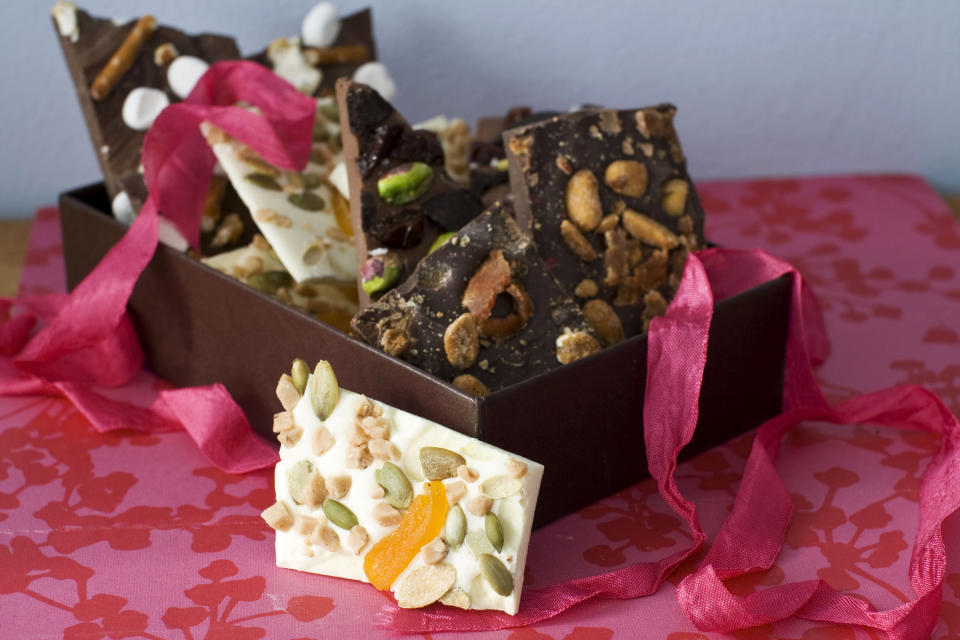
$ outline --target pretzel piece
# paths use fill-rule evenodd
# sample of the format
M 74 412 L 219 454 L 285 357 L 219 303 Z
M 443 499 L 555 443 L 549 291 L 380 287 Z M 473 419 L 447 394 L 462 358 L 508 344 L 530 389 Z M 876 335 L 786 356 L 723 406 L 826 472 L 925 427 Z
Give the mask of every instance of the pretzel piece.
M 157 28 L 157 21 L 153 15 L 145 15 L 137 21 L 132 30 L 91 84 L 90 91 L 91 97 L 96 101 L 100 101 L 106 98 L 118 82 L 133 64 L 145 42 Z

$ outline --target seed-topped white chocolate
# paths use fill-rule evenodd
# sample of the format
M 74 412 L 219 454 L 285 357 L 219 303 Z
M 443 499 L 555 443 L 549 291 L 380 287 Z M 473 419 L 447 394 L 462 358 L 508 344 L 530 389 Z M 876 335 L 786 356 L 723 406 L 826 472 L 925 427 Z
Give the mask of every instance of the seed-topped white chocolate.
M 414 415 L 338 387 L 329 365 L 321 363 L 303 387 L 303 394 L 291 411 L 279 414 L 273 425 L 283 445 L 275 473 L 277 504 L 265 516 L 276 530 L 277 566 L 362 581 L 393 591 L 401 607 L 420 607 L 436 602 L 463 608 L 500 610 L 515 615 L 519 604 L 524 567 L 543 466 Z M 305 499 L 305 488 L 322 477 L 326 494 L 320 505 Z M 322 537 L 313 522 L 327 523 Z M 295 439 L 286 435 L 299 432 Z
M 221 166 L 265 237 L 290 275 L 298 282 L 354 283 L 356 278 L 355 246 L 353 242 L 348 203 L 329 181 L 329 174 L 341 155 L 339 147 L 339 128 L 331 111 L 331 100 L 320 100 L 318 104 L 312 149 L 307 167 L 299 172 L 282 170 L 267 163 L 254 150 L 208 123 L 203 123 L 202 128 Z

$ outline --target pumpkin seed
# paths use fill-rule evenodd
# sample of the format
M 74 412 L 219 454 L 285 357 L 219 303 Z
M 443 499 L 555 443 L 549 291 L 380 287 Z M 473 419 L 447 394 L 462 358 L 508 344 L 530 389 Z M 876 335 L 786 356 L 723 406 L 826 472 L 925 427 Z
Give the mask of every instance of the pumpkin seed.
M 425 477 L 430 480 L 441 480 L 454 477 L 459 466 L 466 464 L 466 460 L 460 455 L 450 450 L 438 447 L 422 447 L 419 452 L 419 458 Z
M 291 376 L 294 385 L 299 393 L 303 395 L 309 378 L 310 372 L 309 367 L 304 360 L 298 358 L 293 361 L 291 371 Z
M 482 554 L 479 559 L 481 573 L 495 592 L 503 596 L 508 596 L 512 593 L 514 585 L 513 577 L 509 571 L 499 559 L 490 554 Z
M 378 485 L 384 489 L 385 493 L 384 499 L 393 507 L 397 509 L 405 509 L 409 507 L 413 494 L 413 489 L 411 484 L 400 468 L 390 462 L 385 462 L 382 467 L 375 472 L 375 479 Z
M 247 280 L 248 284 L 259 290 L 269 294 L 274 294 L 282 287 L 288 287 L 293 284 L 293 280 L 289 273 L 279 270 L 273 270 L 269 271 L 262 271 L 250 276 Z
M 339 387 L 337 379 L 329 362 L 322 360 L 317 363 L 309 384 L 309 393 L 312 406 L 316 416 L 321 420 L 326 420 L 334 410 L 339 400 Z
M 402 608 L 419 608 L 424 607 L 438 600 L 453 587 L 456 581 L 457 570 L 451 565 L 447 564 L 429 565 L 422 566 L 408 574 L 398 586 L 395 592 L 398 606 Z
M 504 540 L 504 536 L 502 527 L 498 518 L 493 512 L 489 512 L 485 515 L 484 524 L 485 532 L 490 543 L 498 552 L 502 551 Z
M 465 543 L 472 553 L 477 560 L 484 554 L 494 554 L 496 551 L 490 543 L 485 532 L 478 530 L 470 530 L 465 537 Z
M 302 504 L 301 499 L 305 487 L 310 479 L 310 475 L 313 471 L 313 464 L 308 460 L 304 459 L 297 462 L 288 469 L 286 474 L 288 487 L 291 497 L 296 504 Z
M 313 173 L 303 173 L 302 176 L 304 183 L 304 188 L 308 190 L 313 190 L 319 187 L 322 183 L 322 178 L 319 174 Z
M 451 549 L 455 550 L 459 548 L 463 542 L 466 534 L 467 522 L 462 509 L 458 503 L 448 510 L 444 530 L 444 540 Z
M 325 200 L 314 192 L 307 191 L 297 194 L 291 194 L 286 198 L 291 204 L 301 209 L 308 211 L 321 211 L 326 205 Z
M 355 514 L 347 507 L 340 502 L 332 498 L 327 498 L 322 505 L 322 510 L 330 522 L 343 529 L 348 531 L 358 524 L 358 520 Z
M 244 179 L 261 188 L 276 191 L 281 191 L 282 188 L 278 181 L 272 176 L 265 173 L 253 172 L 254 173 L 247 174 Z
M 522 483 L 519 479 L 504 475 L 501 475 L 490 478 L 482 483 L 481 488 L 482 493 L 487 497 L 495 500 L 509 497 L 519 492 L 522 487 Z

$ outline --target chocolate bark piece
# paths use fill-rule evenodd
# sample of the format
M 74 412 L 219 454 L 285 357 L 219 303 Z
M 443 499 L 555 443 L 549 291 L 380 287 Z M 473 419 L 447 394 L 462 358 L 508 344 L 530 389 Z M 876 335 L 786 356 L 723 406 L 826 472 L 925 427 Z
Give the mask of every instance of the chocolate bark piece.
M 533 237 L 553 276 L 570 292 L 582 298 L 596 298 L 612 306 L 621 321 L 626 338 L 645 331 L 652 316 L 662 313 L 678 285 L 687 253 L 704 245 L 704 212 L 686 169 L 685 159 L 673 123 L 676 107 L 666 105 L 622 111 L 592 108 L 560 116 L 504 132 L 517 223 Z
M 483 206 L 467 187 L 454 180 L 446 171 L 444 153 L 436 134 L 423 130 L 414 130 L 392 105 L 369 86 L 342 79 L 337 84 L 337 98 L 339 107 L 344 154 L 350 192 L 349 199 L 358 259 L 358 292 L 361 308 L 382 295 L 403 278 L 410 274 L 440 234 L 456 231 L 482 212 Z M 388 253 L 394 276 L 385 279 L 378 270 L 375 281 L 363 276 L 372 274 L 370 265 L 364 266 L 371 258 L 377 261 Z
M 373 36 L 372 13 L 370 9 L 364 9 L 342 19 L 339 35 L 331 46 L 322 48 L 313 48 L 304 46 L 293 38 L 283 38 L 288 42 L 298 47 L 305 63 L 321 72 L 320 84 L 312 94 L 319 97 L 334 95 L 336 79 L 343 77 L 349 78 L 364 63 L 377 60 L 376 44 Z M 269 48 L 248 58 L 274 70 L 274 65 L 268 54 Z
M 131 130 L 122 117 L 123 105 L 130 92 L 137 88 L 151 88 L 163 91 L 171 103 L 181 100 L 166 82 L 169 61 L 158 64 L 154 57 L 159 46 L 171 45 L 177 56 L 192 56 L 208 62 L 240 58 L 239 50 L 233 38 L 208 34 L 191 36 L 170 27 L 157 26 L 136 51 L 129 68 L 99 101 L 91 96 L 91 85 L 134 29 L 136 20 L 119 25 L 108 19 L 98 18 L 67 4 L 61 9 L 72 11 L 76 22 L 76 35 L 57 33 L 72 78 L 110 199 L 126 189 L 135 211 L 139 211 L 146 198 L 146 189 L 140 172 L 142 143 L 147 131 Z
M 358 314 L 351 325 L 363 340 L 440 378 L 466 388 L 464 380 L 482 383 L 476 389 L 494 391 L 540 374 L 599 349 L 599 344 L 576 302 L 563 292 L 551 277 L 528 236 L 522 232 L 505 208 L 497 203 L 421 261 L 412 277 Z

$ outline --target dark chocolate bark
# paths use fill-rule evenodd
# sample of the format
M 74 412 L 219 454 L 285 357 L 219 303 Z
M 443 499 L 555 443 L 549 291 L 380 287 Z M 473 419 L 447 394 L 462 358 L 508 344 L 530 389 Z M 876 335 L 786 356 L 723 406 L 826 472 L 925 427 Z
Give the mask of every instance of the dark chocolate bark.
M 469 390 L 473 380 L 459 376 L 471 376 L 491 392 L 537 375 L 599 350 L 599 344 L 575 301 L 563 292 L 549 274 L 532 243 L 502 206 L 495 204 L 420 262 L 413 276 L 361 312 L 354 319 L 353 326 L 362 339 L 434 375 Z
M 350 203 L 357 249 L 359 279 L 358 286 L 361 308 L 409 275 L 440 234 L 457 231 L 482 212 L 483 206 L 470 190 L 450 177 L 444 168 L 444 153 L 436 135 L 428 131 L 412 129 L 405 119 L 375 90 L 365 85 L 342 79 L 336 84 L 345 161 L 350 189 Z M 400 267 L 401 275 L 391 284 L 386 282 L 376 291 L 364 291 L 365 264 L 371 257 L 378 261 L 386 253 Z M 397 190 L 385 191 L 390 177 L 411 180 L 397 183 Z
M 126 189 L 136 212 L 146 199 L 146 188 L 139 172 L 142 143 L 146 132 L 130 129 L 122 120 L 122 107 L 129 92 L 139 86 L 164 90 L 172 103 L 181 100 L 167 85 L 167 65 L 156 65 L 153 52 L 161 45 L 171 43 L 180 55 L 194 56 L 210 63 L 241 57 L 233 38 L 208 34 L 191 36 L 170 27 L 160 26 L 147 38 L 130 67 L 103 100 L 95 101 L 90 94 L 90 85 L 128 36 L 136 21 L 117 26 L 109 19 L 95 18 L 83 10 L 76 9 L 78 36 L 75 43 L 68 37 L 58 35 L 103 175 L 110 199 Z
M 349 61 L 322 63 L 316 66 L 322 73 L 320 85 L 315 93 L 317 97 L 334 96 L 336 79 L 343 77 L 351 77 L 358 67 L 366 62 L 375 61 L 377 56 L 372 24 L 372 13 L 370 9 L 364 9 L 342 19 L 340 31 L 336 40 L 331 46 L 324 49 L 330 52 L 339 49 L 351 48 Z M 265 50 L 248 58 L 270 68 L 273 68 Z M 363 47 L 366 55 L 361 58 L 354 57 L 353 52 L 359 51 L 358 47 Z
M 675 108 L 669 104 L 655 107 L 620 111 L 591 108 L 504 132 L 516 218 L 522 229 L 532 234 L 539 251 L 557 280 L 572 294 L 601 301 L 591 304 L 595 311 L 612 308 L 621 321 L 625 338 L 645 331 L 652 316 L 662 313 L 677 287 L 688 251 L 703 246 L 704 212 L 686 169 L 685 160 L 673 123 Z

